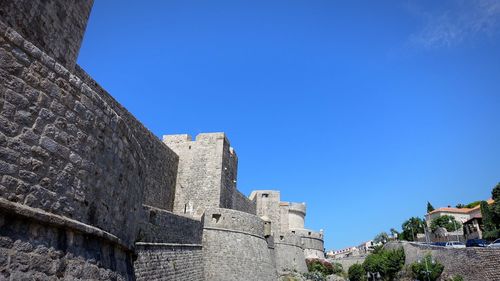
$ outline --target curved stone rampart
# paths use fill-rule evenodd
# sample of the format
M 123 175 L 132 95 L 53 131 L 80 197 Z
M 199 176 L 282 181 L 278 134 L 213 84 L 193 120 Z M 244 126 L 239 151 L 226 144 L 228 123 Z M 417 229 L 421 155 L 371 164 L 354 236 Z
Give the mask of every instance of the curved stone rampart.
M 250 280 L 268 281 L 274 281 L 277 277 L 276 273 L 268 246 L 263 234 L 264 228 L 264 224 L 261 219 L 254 215 L 239 211 L 227 209 L 217 208 L 207 210 L 202 218 L 204 224 L 203 239 L 203 248 L 205 280 L 232 281 L 245 281 Z
M 293 232 L 301 237 L 302 244 L 304 249 L 304 254 L 306 258 L 318 258 L 325 259 L 324 250 L 324 237 L 323 232 L 315 232 L 311 230 L 303 229 L 299 230 L 294 228 Z
M 291 233 L 287 234 L 281 235 L 275 239 L 274 243 L 275 247 L 276 263 L 276 267 L 279 273 L 287 272 L 295 270 L 299 272 L 307 272 L 307 266 L 305 261 L 304 250 L 300 236 Z
M 91 226 L 66 218 L 28 207 L 23 205 L 0 199 L 0 265 L 2 269 L 0 273 L 0 280 L 96 280 L 100 281 L 113 280 L 133 280 L 133 254 L 116 236 Z
M 143 217 L 142 202 L 167 209 L 172 208 L 177 164 L 177 156 L 121 106 L 80 71 L 76 76 L 10 28 L 0 22 L 0 111 L 0 142 L 3 150 L 0 162 L 2 177 L 0 185 L 0 198 L 75 220 L 99 228 L 116 236 L 128 245 L 132 245 L 137 235 L 138 223 Z
M 292 229 L 304 229 L 305 224 L 306 208 L 306 204 L 304 203 L 297 203 L 291 202 L 289 203 L 288 204 L 288 220 L 289 228 Z
M 0 199 L 1 203 L 0 234 L 0 279 L 21 280 L 63 278 L 67 280 L 131 280 L 135 277 L 132 262 L 134 242 L 137 237 L 139 225 L 145 218 L 142 203 L 166 209 L 172 209 L 177 165 L 177 156 L 79 68 L 73 73 L 0 20 Z
M 137 281 L 169 280 L 182 281 L 204 281 L 203 266 L 203 254 L 201 245 L 191 244 L 150 243 L 141 242 L 136 244 L 137 258 L 134 263 L 135 269 L 135 276 Z

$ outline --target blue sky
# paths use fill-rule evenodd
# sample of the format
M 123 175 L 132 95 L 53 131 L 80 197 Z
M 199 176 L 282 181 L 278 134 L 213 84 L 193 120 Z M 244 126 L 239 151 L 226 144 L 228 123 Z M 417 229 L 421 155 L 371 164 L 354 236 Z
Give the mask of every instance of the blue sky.
M 492 188 L 500 179 L 500 3 L 496 0 L 321 1 L 301 0 L 204 1 L 182 0 L 125 2 L 108 0 L 95 1 L 78 63 L 156 135 L 186 133 L 193 135 L 203 132 L 225 131 L 239 156 L 238 189 L 247 194 L 256 189 L 279 189 L 285 201 L 308 202 L 307 226 L 316 230 L 325 229 L 327 249 L 348 247 L 372 238 L 379 232 L 398 226 L 410 216 L 423 216 L 428 199 L 436 207 L 488 198 Z

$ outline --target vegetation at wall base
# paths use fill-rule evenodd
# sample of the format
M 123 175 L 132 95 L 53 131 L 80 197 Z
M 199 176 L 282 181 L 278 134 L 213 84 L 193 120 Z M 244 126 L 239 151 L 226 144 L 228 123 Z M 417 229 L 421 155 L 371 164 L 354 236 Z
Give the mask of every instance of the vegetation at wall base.
M 411 264 L 411 268 L 413 273 L 413 277 L 419 280 L 423 280 L 436 281 L 441 275 L 444 269 L 443 265 L 433 259 L 431 255 L 427 255 L 421 260 Z
M 332 275 L 333 274 L 341 276 L 345 276 L 342 265 L 339 263 L 331 263 L 328 261 L 322 259 L 310 258 L 311 259 L 306 259 L 306 264 L 309 272 L 312 273 L 319 273 L 324 276 Z
M 303 273 L 302 276 L 308 280 L 313 281 L 326 281 L 326 276 L 319 272 L 306 272 L 308 273 Z
M 367 257 L 363 263 L 363 267 L 366 272 L 379 272 L 383 279 L 390 281 L 394 280 L 398 272 L 403 268 L 405 261 L 405 254 L 403 248 L 399 248 L 394 250 L 388 250 L 381 248 L 367 256 Z
M 351 266 L 350 266 L 348 270 L 348 277 L 350 281 L 365 281 L 366 279 L 366 272 L 364 269 L 363 265 L 359 264 L 355 264 Z

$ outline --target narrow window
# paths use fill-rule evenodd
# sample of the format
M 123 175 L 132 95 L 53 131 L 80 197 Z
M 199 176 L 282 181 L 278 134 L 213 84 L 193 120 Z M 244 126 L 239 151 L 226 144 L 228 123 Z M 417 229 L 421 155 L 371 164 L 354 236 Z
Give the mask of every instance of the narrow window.
M 212 217 L 212 221 L 216 223 L 218 223 L 219 219 L 221 218 L 221 214 L 213 214 Z

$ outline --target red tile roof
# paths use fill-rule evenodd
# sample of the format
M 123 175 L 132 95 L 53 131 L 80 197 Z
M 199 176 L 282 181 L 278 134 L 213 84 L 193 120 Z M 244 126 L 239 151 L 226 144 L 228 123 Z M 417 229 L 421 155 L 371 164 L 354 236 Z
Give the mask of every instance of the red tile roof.
M 467 214 L 471 212 L 480 208 L 480 205 L 478 205 L 473 208 L 460 208 L 444 207 L 436 209 L 435 210 L 428 213 L 428 215 L 429 215 L 440 212 L 456 213 Z M 494 201 L 495 200 L 489 199 L 488 198 L 487 202 L 490 206 Z

